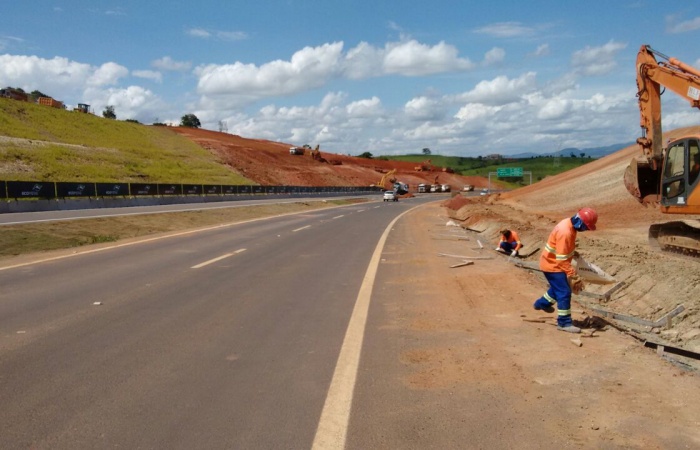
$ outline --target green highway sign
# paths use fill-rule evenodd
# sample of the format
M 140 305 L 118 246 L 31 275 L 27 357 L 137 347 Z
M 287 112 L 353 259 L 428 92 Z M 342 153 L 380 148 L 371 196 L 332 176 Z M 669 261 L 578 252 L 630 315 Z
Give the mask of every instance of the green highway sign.
M 497 171 L 497 176 L 500 177 L 519 177 L 523 176 L 523 168 L 498 168 Z

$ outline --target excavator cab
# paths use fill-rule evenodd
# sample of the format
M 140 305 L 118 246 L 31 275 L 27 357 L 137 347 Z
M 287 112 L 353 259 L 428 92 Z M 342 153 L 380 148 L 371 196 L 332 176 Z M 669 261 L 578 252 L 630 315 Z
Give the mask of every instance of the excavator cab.
M 696 192 L 700 173 L 700 138 L 694 137 L 687 137 L 675 141 L 669 144 L 666 150 L 666 156 L 664 160 L 663 174 L 660 184 L 661 196 L 660 203 L 662 208 L 684 208 L 689 205 L 695 205 L 696 201 L 689 201 L 691 196 L 695 199 L 700 196 L 700 192 Z

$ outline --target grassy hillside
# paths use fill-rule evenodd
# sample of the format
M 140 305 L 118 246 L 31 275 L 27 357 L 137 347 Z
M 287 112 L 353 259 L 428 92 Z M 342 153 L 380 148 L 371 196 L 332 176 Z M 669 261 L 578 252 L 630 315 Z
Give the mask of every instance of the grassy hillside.
M 0 179 L 11 181 L 83 181 L 106 182 L 174 182 L 198 184 L 252 184 L 249 180 L 233 172 L 219 161 L 209 152 L 187 139 L 172 132 L 166 127 L 156 127 L 98 117 L 94 115 L 56 109 L 29 103 L 0 98 Z
M 534 183 L 548 176 L 567 171 L 595 160 L 590 158 L 573 157 L 542 157 L 519 159 L 513 159 L 489 160 L 481 158 L 455 157 L 436 155 L 406 155 L 389 157 L 390 159 L 420 163 L 429 159 L 434 166 L 451 168 L 456 173 L 467 176 L 479 176 L 488 177 L 490 172 L 496 172 L 500 168 L 522 168 L 524 172 L 532 172 L 532 182 Z M 529 183 L 530 178 L 527 174 L 523 179 L 501 179 L 513 187 Z

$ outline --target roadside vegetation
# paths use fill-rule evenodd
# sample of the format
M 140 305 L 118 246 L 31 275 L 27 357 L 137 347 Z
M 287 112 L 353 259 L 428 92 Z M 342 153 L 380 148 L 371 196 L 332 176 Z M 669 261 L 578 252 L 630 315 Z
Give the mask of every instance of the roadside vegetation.
M 488 178 L 489 173 L 495 173 L 498 169 L 509 168 L 522 168 L 524 172 L 532 172 L 532 183 L 539 181 L 548 176 L 555 175 L 578 167 L 595 160 L 587 156 L 576 155 L 565 157 L 542 156 L 527 158 L 511 158 L 489 159 L 481 157 L 456 157 L 436 155 L 421 155 L 416 154 L 410 155 L 386 157 L 393 160 L 414 162 L 418 164 L 429 159 L 434 166 L 448 168 L 459 174 L 466 176 L 479 176 Z M 505 182 L 509 187 L 514 188 L 530 184 L 530 174 L 519 177 L 499 178 L 499 181 Z
M 0 98 L 0 179 L 11 181 L 174 182 L 189 184 L 256 184 L 230 170 L 208 151 L 165 127 L 147 126 L 130 121 L 106 120 L 95 115 L 46 107 L 30 103 Z M 104 146 L 108 141 L 109 147 Z
M 350 199 L 308 201 L 181 212 L 119 216 L 100 218 L 0 226 L 0 260 L 26 254 L 79 247 L 86 245 L 121 241 L 132 238 L 141 238 L 152 235 L 219 225 L 223 226 L 255 219 L 364 202 L 364 198 Z

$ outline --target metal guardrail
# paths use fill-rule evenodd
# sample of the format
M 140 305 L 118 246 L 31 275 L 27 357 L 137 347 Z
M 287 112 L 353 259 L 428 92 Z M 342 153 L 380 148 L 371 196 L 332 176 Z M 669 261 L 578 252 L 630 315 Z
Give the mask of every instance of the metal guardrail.
M 200 184 L 162 183 L 118 183 L 72 182 L 20 181 L 0 181 L 0 199 L 47 199 L 92 198 L 138 197 L 243 195 L 257 194 L 262 195 L 287 194 L 340 193 L 371 193 L 383 191 L 377 187 L 349 186 L 297 186 L 275 185 L 266 186 L 258 185 L 222 185 Z

